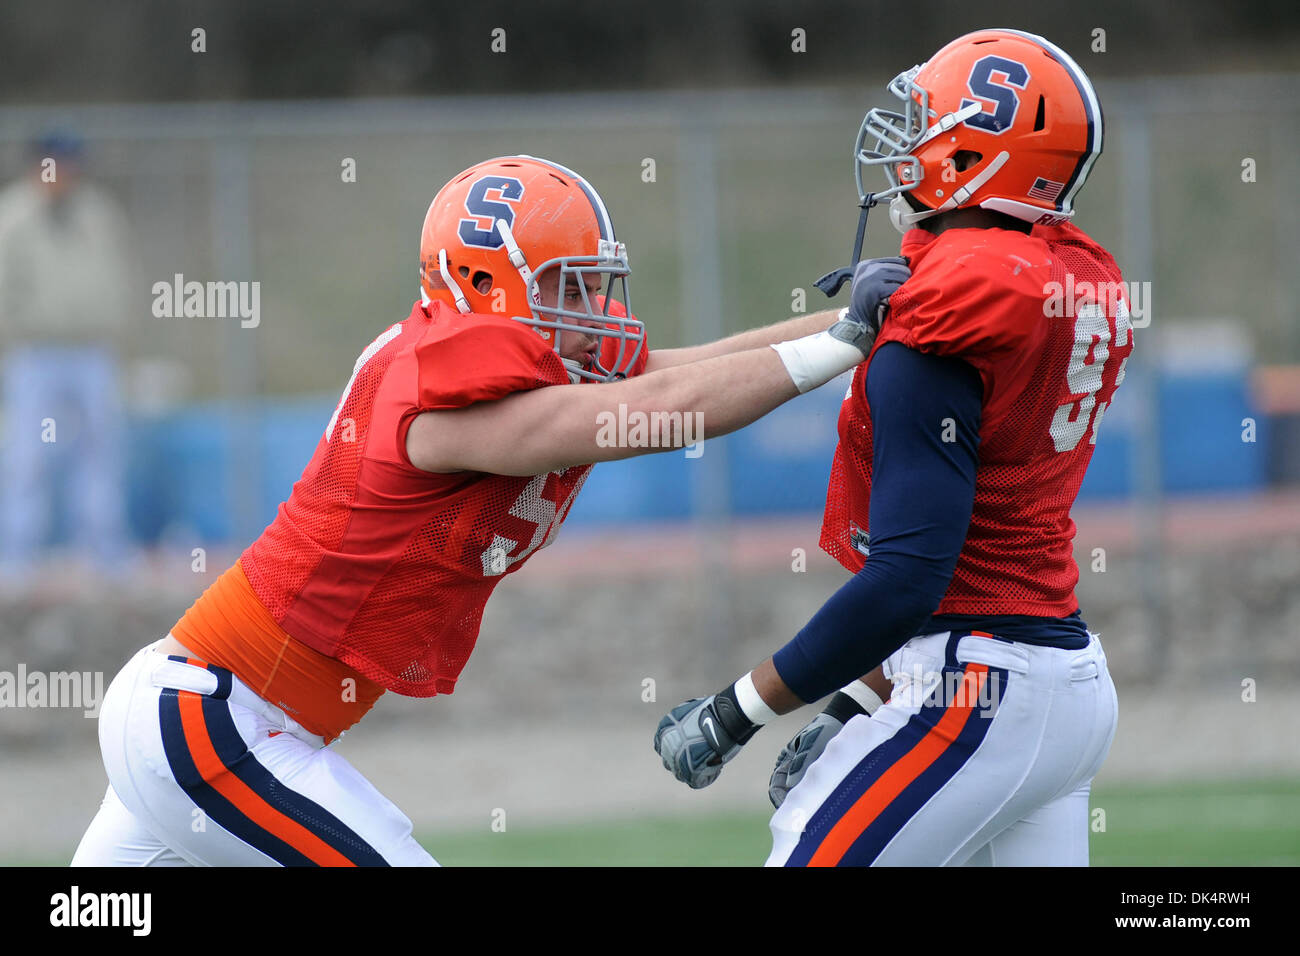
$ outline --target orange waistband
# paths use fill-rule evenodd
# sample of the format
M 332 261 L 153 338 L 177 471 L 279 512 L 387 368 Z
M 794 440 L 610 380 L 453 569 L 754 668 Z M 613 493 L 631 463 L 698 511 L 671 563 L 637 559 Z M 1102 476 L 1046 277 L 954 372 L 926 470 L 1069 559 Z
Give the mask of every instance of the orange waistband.
M 229 670 L 260 696 L 286 712 L 307 730 L 331 742 L 362 718 L 385 689 L 340 661 L 327 657 L 294 639 L 281 628 L 255 594 L 238 561 L 198 598 L 171 631 L 175 638 L 203 661 Z

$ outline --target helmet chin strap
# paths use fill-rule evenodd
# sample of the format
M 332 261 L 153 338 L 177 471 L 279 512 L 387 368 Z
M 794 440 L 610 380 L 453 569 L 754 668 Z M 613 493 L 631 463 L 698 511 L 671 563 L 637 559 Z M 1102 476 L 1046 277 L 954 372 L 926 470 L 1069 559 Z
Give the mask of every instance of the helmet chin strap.
M 514 238 L 509 226 L 503 219 L 497 219 L 494 224 L 506 247 L 509 259 L 518 272 L 527 291 L 532 278 L 532 273 L 522 252 Z M 444 247 L 438 251 L 438 269 L 443 282 L 452 293 L 458 311 L 464 314 L 472 311 L 462 288 L 449 271 L 446 251 Z M 432 301 L 422 287 L 421 296 L 423 304 L 427 305 Z
M 579 384 L 583 381 L 582 376 L 578 374 L 583 368 L 582 363 L 576 360 L 561 357 L 562 362 L 566 368 L 570 384 Z
M 506 248 L 511 265 L 517 270 L 527 296 L 531 287 L 534 275 L 514 237 L 509 224 L 503 219 L 497 218 L 495 222 L 495 227 Z M 560 351 L 563 331 L 557 328 L 552 333 L 552 344 L 558 355 Z M 582 379 L 574 374 L 573 368 L 581 368 L 580 363 L 574 363 L 567 359 L 562 359 L 570 369 L 569 376 L 572 382 L 576 384 Z M 533 318 L 538 318 L 535 312 Z M 562 289 L 559 294 L 564 294 Z
M 532 272 L 527 263 L 526 259 L 513 236 L 511 228 L 505 220 L 499 218 L 495 220 L 496 228 L 506 247 L 509 259 L 518 272 L 526 290 L 528 289 L 532 278 Z
M 913 223 L 924 217 L 922 213 L 915 213 L 907 202 L 903 193 L 894 196 L 889 205 L 889 214 L 890 222 L 899 233 L 905 233 L 911 228 Z
M 452 293 L 459 312 L 463 314 L 472 312 L 462 289 L 449 272 L 447 262 L 446 249 L 439 249 L 438 258 L 438 268 L 442 279 Z
M 533 273 L 514 237 L 510 225 L 503 219 L 499 218 L 494 221 L 495 228 L 505 245 L 510 263 L 517 271 L 521 279 L 525 293 L 525 298 L 529 297 Z M 554 345 L 558 355 L 560 330 L 556 330 L 552 333 Z M 570 379 L 574 377 L 571 372 Z
M 905 233 L 917 223 L 932 217 L 961 207 L 970 199 L 972 195 L 993 177 L 1010 158 L 1009 152 L 1003 150 L 982 171 L 967 184 L 959 188 L 940 206 L 932 210 L 914 211 L 906 201 L 904 192 L 897 195 L 891 200 L 889 209 L 891 222 L 900 233 Z
M 952 129 L 957 125 L 978 114 L 983 110 L 983 106 L 978 102 L 972 102 L 957 110 L 946 114 L 937 119 L 926 131 L 924 135 L 911 146 L 908 151 L 913 152 L 920 146 L 928 142 L 937 136 Z

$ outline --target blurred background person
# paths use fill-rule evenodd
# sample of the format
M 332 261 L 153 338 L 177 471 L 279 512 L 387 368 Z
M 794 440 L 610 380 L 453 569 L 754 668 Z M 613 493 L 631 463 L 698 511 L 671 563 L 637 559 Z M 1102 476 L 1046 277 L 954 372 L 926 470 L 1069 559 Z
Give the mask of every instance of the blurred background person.
M 3 429 L 0 441 L 0 574 L 21 580 L 29 576 L 54 545 L 70 544 L 78 554 L 109 566 L 125 549 L 123 480 L 123 429 L 117 355 L 127 324 L 129 227 L 117 200 L 85 178 L 85 147 L 77 135 L 59 130 L 44 135 L 32 144 L 24 173 L 0 193 L 0 398 L 3 402 Z

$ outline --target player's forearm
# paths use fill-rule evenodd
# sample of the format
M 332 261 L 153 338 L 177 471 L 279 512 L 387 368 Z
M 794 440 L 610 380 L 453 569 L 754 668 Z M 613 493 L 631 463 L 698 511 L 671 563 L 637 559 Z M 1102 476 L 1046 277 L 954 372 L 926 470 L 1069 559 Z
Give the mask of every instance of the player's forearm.
M 863 683 L 883 701 L 888 700 L 892 694 L 892 683 L 883 675 L 883 666 L 878 666 L 859 679 Z
M 647 365 L 647 373 L 759 348 L 816 333 L 830 326 L 834 321 L 839 309 L 834 309 L 796 317 L 761 328 L 749 330 L 711 343 L 683 348 L 654 350 L 650 354 Z
M 556 451 L 570 464 L 618 460 L 683 446 L 687 443 L 640 442 L 633 429 L 639 421 L 647 438 L 652 437 L 656 423 L 683 421 L 682 435 L 689 426 L 694 440 L 714 438 L 748 425 L 799 393 L 777 352 L 769 348 L 758 348 L 663 370 L 598 389 L 584 389 L 583 402 L 567 418 L 562 446 Z
M 769 657 L 751 672 L 755 689 L 766 704 L 778 715 L 783 715 L 797 709 L 806 703 L 784 682 L 774 664 L 773 659 Z M 892 693 L 892 685 L 884 676 L 882 667 L 878 666 L 858 680 L 868 688 L 882 701 L 888 700 Z
M 788 687 L 775 668 L 772 658 L 768 657 L 751 672 L 755 690 L 767 705 L 778 715 L 789 713 L 805 705 L 804 701 Z
M 616 460 L 687 446 L 743 427 L 799 393 L 779 354 L 771 348 L 762 348 L 650 373 L 612 384 L 555 386 L 527 392 L 449 413 L 456 418 L 453 429 L 435 439 L 446 459 L 438 470 L 470 470 L 517 476 L 542 474 L 571 466 Z
M 557 386 L 535 389 L 455 410 L 425 412 L 414 419 L 407 433 L 407 454 L 413 466 L 431 472 L 477 471 L 514 476 L 543 474 L 576 465 L 615 460 L 692 445 L 743 427 L 800 393 L 816 388 L 861 363 L 871 346 L 874 333 L 870 327 L 848 319 L 827 330 L 759 348 L 672 367 L 611 384 Z

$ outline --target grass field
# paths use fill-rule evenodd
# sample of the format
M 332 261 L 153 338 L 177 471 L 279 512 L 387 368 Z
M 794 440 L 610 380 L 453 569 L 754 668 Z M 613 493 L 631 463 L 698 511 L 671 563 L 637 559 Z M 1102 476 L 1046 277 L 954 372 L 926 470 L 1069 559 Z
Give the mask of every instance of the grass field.
M 1094 793 L 1092 808 L 1105 810 L 1105 830 L 1091 834 L 1091 861 L 1094 866 L 1300 866 L 1300 778 L 1281 778 L 1168 783 L 1157 785 L 1103 787 Z M 445 866 L 749 866 L 762 864 L 769 851 L 768 814 L 761 812 L 708 817 L 609 820 L 596 823 L 529 828 L 510 825 L 506 832 L 428 831 L 418 834 L 422 844 Z M 67 857 L 56 859 L 11 858 L 0 862 L 1 866 L 65 866 Z
M 1105 810 L 1105 831 L 1092 833 L 1091 851 L 1093 866 L 1189 866 L 1300 865 L 1300 779 L 1202 782 L 1102 788 L 1094 794 L 1092 808 Z M 452 866 L 759 865 L 770 850 L 765 812 L 744 815 L 674 819 L 641 819 L 483 833 L 423 833 L 420 840 L 442 864 Z

